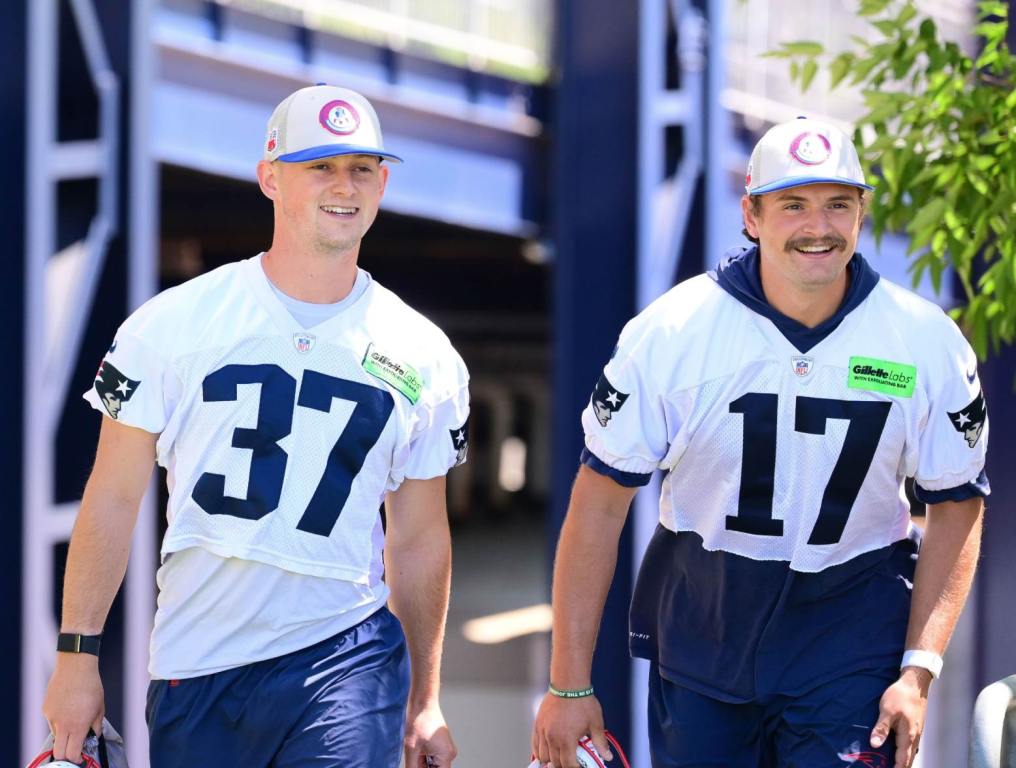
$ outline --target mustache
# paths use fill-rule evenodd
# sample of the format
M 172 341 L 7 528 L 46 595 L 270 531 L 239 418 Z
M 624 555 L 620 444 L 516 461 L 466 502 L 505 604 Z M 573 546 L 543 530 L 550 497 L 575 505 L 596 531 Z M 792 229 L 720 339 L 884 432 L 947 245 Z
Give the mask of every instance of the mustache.
M 821 238 L 795 238 L 788 241 L 785 245 L 785 251 L 790 251 L 803 248 L 845 249 L 847 245 L 845 239 L 837 235 L 829 235 Z

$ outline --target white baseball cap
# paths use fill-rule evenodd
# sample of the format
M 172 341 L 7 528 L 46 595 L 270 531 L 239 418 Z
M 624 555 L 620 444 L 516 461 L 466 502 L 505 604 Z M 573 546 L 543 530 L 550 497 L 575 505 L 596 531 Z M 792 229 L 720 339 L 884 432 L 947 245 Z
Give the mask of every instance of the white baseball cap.
M 848 136 L 831 124 L 803 117 L 776 125 L 767 131 L 754 147 L 748 167 L 744 188 L 749 195 L 764 194 L 793 187 L 818 183 L 832 183 L 848 185 L 867 190 L 873 189 L 865 180 L 856 149 Z
M 402 162 L 401 158 L 385 150 L 379 120 L 370 102 L 362 95 L 352 90 L 331 85 L 319 84 L 297 90 L 281 102 L 274 110 L 268 123 L 263 156 L 266 161 L 301 162 L 327 157 L 352 154 L 374 155 L 396 162 Z

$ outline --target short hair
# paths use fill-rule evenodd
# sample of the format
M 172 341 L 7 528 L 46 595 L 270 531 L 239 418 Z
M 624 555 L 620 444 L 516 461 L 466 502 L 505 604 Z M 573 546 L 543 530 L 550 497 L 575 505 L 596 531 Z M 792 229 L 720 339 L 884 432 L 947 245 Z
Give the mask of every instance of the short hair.
M 757 218 L 761 213 L 762 207 L 762 194 L 753 194 L 749 196 L 751 215 Z M 860 216 L 862 220 L 865 217 L 870 200 L 869 192 L 858 187 L 857 190 L 859 196 L 860 206 Z M 750 235 L 745 225 L 742 229 L 743 236 L 757 246 L 760 243 L 758 239 Z

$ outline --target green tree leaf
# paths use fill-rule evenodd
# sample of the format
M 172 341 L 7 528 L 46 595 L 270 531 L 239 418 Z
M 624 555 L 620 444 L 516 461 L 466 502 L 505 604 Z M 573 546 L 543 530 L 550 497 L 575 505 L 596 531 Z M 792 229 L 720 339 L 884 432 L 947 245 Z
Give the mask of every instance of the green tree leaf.
M 829 55 L 818 42 L 804 41 L 784 43 L 774 55 L 788 60 L 795 82 L 806 91 L 824 66 L 833 89 L 849 82 L 861 92 L 867 112 L 858 121 L 855 134 L 865 175 L 877 181 L 871 200 L 870 225 L 877 241 L 888 231 L 905 231 L 909 236 L 910 270 L 915 282 L 927 276 L 938 291 L 948 268 L 952 269 L 965 294 L 965 303 L 953 312 L 980 356 L 1016 340 L 1016 57 L 1007 47 L 1008 3 L 995 0 L 978 2 L 975 56 L 966 55 L 955 42 L 942 40 L 933 20 L 922 15 L 914 0 L 860 0 L 858 15 L 871 25 L 870 34 L 851 36 L 849 50 Z

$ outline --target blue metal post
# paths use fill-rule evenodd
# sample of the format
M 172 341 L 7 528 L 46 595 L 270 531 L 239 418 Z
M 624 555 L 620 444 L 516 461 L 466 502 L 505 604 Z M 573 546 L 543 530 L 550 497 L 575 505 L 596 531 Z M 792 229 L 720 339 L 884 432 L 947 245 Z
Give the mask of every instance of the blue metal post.
M 557 0 L 557 91 L 553 113 L 554 157 L 552 228 L 556 255 L 554 294 L 554 400 L 552 506 L 547 525 L 551 548 L 556 544 L 582 447 L 582 434 L 579 416 L 625 322 L 634 314 L 636 226 L 637 62 L 637 3 L 609 0 Z M 614 584 L 608 597 L 594 659 L 593 682 L 604 709 L 606 724 L 625 744 L 629 741 L 629 658 L 627 648 L 627 615 L 631 584 L 631 536 L 627 526 L 621 542 Z
M 1016 464 L 1016 445 L 1010 436 L 1012 425 L 1016 425 L 1016 348 L 1010 347 L 981 366 L 981 378 L 988 404 L 991 429 L 987 468 L 992 487 L 992 494 L 988 499 L 981 559 L 977 584 L 976 605 L 978 618 L 976 684 L 978 689 L 992 682 L 1016 673 L 1016 644 L 1011 640 L 1016 634 L 1016 606 L 1012 594 L 1013 573 L 1012 554 L 1016 549 L 1016 477 L 1012 471 Z M 1008 34 L 1009 47 L 1016 46 L 1016 30 L 1011 23 Z M 1016 12 L 1016 1 L 1010 0 L 1010 20 Z
M 8 547 L 0 566 L 0 612 L 9 627 L 18 625 L 21 614 L 21 565 L 22 497 L 21 488 L 23 441 L 19 404 L 22 400 L 21 383 L 23 379 L 23 295 L 25 239 L 25 126 L 26 102 L 25 71 L 27 28 L 27 3 L 15 2 L 5 8 L 4 22 L 0 28 L 0 107 L 7 119 L 0 121 L 0 146 L 5 147 L 6 193 L 0 211 L 0 227 L 4 233 L 5 260 L 4 279 L 0 285 L 0 357 L 4 362 L 4 374 L 0 379 L 0 402 L 5 404 L 7 413 L 0 435 L 0 459 L 3 469 L 0 485 L 0 509 L 4 510 L 4 534 Z M 17 630 L 0 633 L 0 657 L 8 661 L 0 665 L 0 690 L 5 691 L 0 708 L 9 733 L 18 734 L 20 727 L 19 697 L 20 673 L 15 660 L 20 658 L 20 634 Z M 8 752 L 17 754 L 16 746 Z

